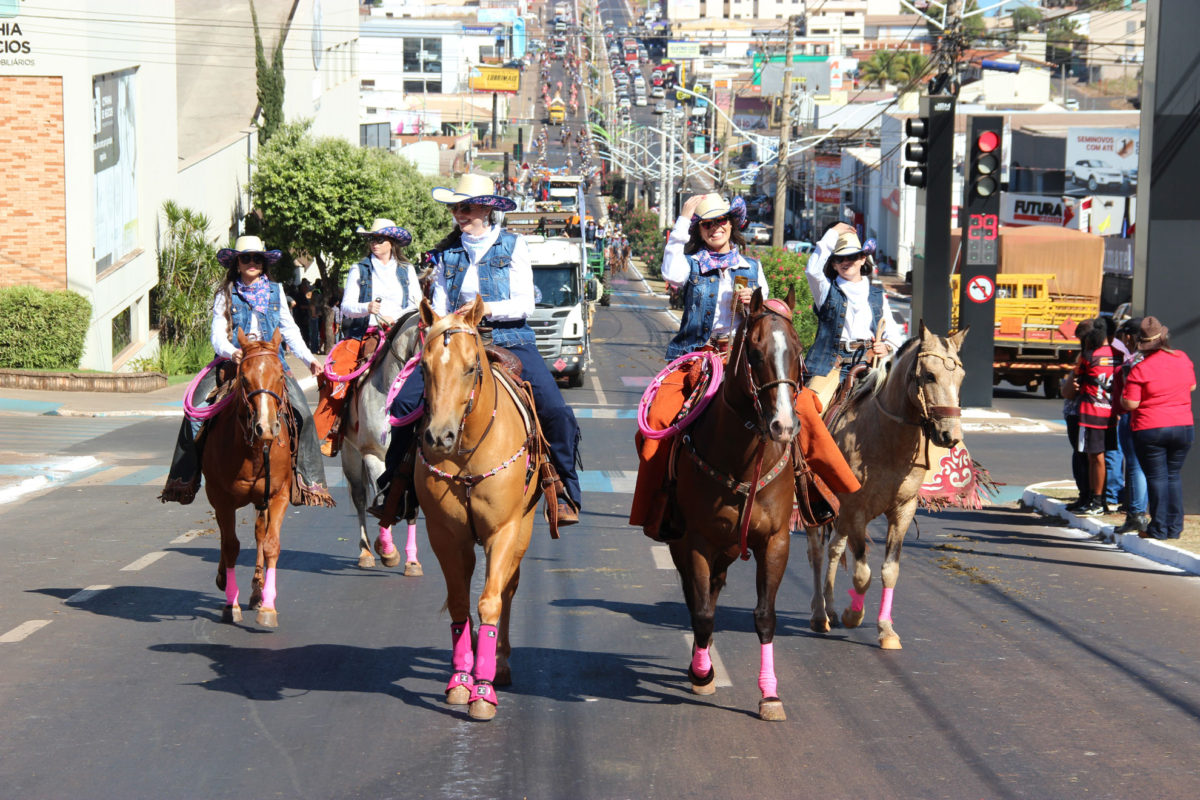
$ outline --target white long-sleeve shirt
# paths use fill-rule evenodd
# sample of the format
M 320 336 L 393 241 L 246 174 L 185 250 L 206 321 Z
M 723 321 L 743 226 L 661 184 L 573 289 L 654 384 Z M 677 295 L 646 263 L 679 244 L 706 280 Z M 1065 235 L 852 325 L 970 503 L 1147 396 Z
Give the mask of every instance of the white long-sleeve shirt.
M 378 316 L 396 320 L 407 311 L 416 308 L 421 298 L 421 290 L 418 276 L 412 263 L 407 265 L 408 279 L 408 301 L 406 305 L 404 291 L 397 275 L 397 261 L 393 258 L 386 264 L 371 255 L 371 278 L 372 300 L 379 297 L 380 305 Z M 359 302 L 360 288 L 359 270 L 357 265 L 349 270 L 341 304 L 341 309 L 345 318 L 360 318 L 368 316 L 369 301 Z
M 509 298 L 505 300 L 487 300 L 490 311 L 488 318 L 494 321 L 523 320 L 532 313 L 535 307 L 535 294 L 532 266 L 527 244 L 523 236 L 518 235 L 513 251 L 509 271 Z M 470 302 L 479 294 L 478 261 L 497 240 L 501 231 L 500 226 L 493 226 L 480 237 L 473 237 L 463 234 L 462 241 L 470 261 L 461 283 L 458 301 L 458 308 Z M 431 303 L 436 313 L 443 316 L 457 309 L 449 308 L 444 269 L 439 263 L 434 275 Z
M 689 279 L 691 268 L 683 251 L 690 237 L 690 217 L 680 216 L 671 231 L 664 251 L 662 274 L 665 281 L 678 289 Z M 728 334 L 735 330 L 737 321 L 732 312 L 733 281 L 729 269 L 722 269 L 720 273 L 718 284 L 717 303 L 711 335 L 715 336 Z M 757 282 L 762 289 L 764 300 L 769 296 L 769 288 L 760 261 Z M 739 254 L 739 267 L 748 267 L 751 263 L 744 257 Z
M 872 340 L 876 338 L 868 297 L 870 282 L 866 276 L 860 281 L 847 281 L 838 275 L 835 279 L 847 298 L 847 312 L 844 326 L 838 337 L 840 341 Z M 824 269 L 837 243 L 839 232 L 831 227 L 816 244 L 806 266 L 806 275 L 816 310 L 824 305 L 832 284 L 825 274 Z M 894 323 L 886 293 L 882 297 L 883 341 L 895 352 L 904 342 L 904 332 Z
M 214 298 L 211 322 L 210 342 L 216 354 L 224 358 L 232 358 L 234 351 L 239 349 L 235 340 L 231 340 L 225 293 L 219 290 Z M 287 304 L 287 299 L 281 287 L 279 309 L 282 338 L 292 352 L 306 364 L 311 365 L 315 359 L 305 342 Z M 252 334 L 261 339 L 269 339 L 259 330 L 258 315 L 251 313 L 250 331 L 243 331 L 248 335 Z M 236 339 L 236 330 L 231 334 Z

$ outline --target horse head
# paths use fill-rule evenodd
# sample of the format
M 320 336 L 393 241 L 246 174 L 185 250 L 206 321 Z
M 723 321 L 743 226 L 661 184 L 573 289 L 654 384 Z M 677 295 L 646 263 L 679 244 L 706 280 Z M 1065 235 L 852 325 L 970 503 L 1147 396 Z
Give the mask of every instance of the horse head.
M 735 387 L 750 399 L 755 417 L 754 422 L 761 434 L 779 443 L 789 443 L 799 430 L 799 419 L 794 408 L 794 398 L 800 390 L 802 347 L 792 323 L 792 314 L 795 304 L 795 290 L 791 288 L 785 300 L 764 300 L 761 287 L 753 295 L 734 355 L 733 378 L 726 383 Z
M 458 442 L 482 380 L 484 362 L 483 345 L 476 328 L 483 315 L 484 303 L 477 297 L 464 310 L 439 317 L 427 300 L 423 300 L 420 307 L 422 325 L 427 329 L 421 364 L 425 382 L 427 421 L 422 441 L 432 454 L 448 455 Z
M 272 442 L 281 430 L 281 413 L 287 392 L 283 366 L 278 356 L 282 332 L 277 328 L 271 340 L 265 341 L 249 337 L 238 327 L 237 340 L 243 356 L 238 369 L 238 387 L 244 404 L 248 409 L 253 436 L 265 442 Z
M 960 387 L 966 373 L 958 353 L 970 326 L 945 337 L 939 336 L 928 329 L 922 319 L 919 325 L 919 343 L 913 350 L 913 362 L 909 371 L 910 378 L 907 384 L 909 400 L 920 413 L 921 424 L 929 438 L 938 446 L 950 448 L 962 440 L 961 409 L 959 405 Z

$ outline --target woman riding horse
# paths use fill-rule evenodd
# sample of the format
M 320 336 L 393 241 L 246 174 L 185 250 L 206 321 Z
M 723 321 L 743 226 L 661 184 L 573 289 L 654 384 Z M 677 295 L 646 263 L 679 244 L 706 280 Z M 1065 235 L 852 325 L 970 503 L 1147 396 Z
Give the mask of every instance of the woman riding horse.
M 741 254 L 747 245 L 741 232 L 747 221 L 744 201 L 738 197 L 732 203 L 715 194 L 693 196 L 686 203 L 668 239 L 661 271 L 667 283 L 683 292 L 683 315 L 679 331 L 667 347 L 668 362 L 688 353 L 704 349 L 726 353 L 742 319 L 740 309 L 748 306 L 756 288 L 761 288 L 765 300 L 769 289 L 760 262 Z M 800 420 L 800 448 L 809 466 L 836 492 L 853 492 L 860 487 L 821 421 L 813 392 L 806 390 L 797 392 L 794 405 Z M 650 439 L 637 435 L 640 463 L 629 523 L 642 527 L 647 536 L 659 540 L 668 498 L 662 489 L 667 473 L 671 448 L 667 439 Z M 660 429 L 670 426 L 685 403 L 685 373 L 676 370 L 662 382 L 648 415 L 649 423 Z
M 382 328 L 387 328 L 408 311 L 415 311 L 421 295 L 418 276 L 413 264 L 401 258 L 401 249 L 411 243 L 411 234 L 388 219 L 376 218 L 369 230 L 359 227 L 356 232 L 367 241 L 368 254 L 349 271 L 341 305 L 343 339 L 355 344 L 341 346 L 331 354 L 333 371 L 342 376 L 352 372 L 356 366 L 371 317 L 375 317 Z M 346 400 L 347 383 L 321 380 L 318 405 L 314 416 L 318 438 L 322 443 L 322 454 L 329 456 L 337 454 L 340 437 L 332 430 Z
M 536 345 L 535 335 L 525 319 L 534 309 L 534 287 L 532 267 L 525 239 L 495 224 L 494 211 L 513 211 L 514 201 L 495 195 L 490 177 L 465 173 L 453 190 L 441 186 L 432 190 L 433 199 L 449 205 L 457 226 L 434 250 L 435 269 L 431 297 L 433 310 L 440 316 L 465 309 L 478 296 L 484 303 L 484 326 L 491 329 L 493 343 L 512 352 L 522 362 L 522 379 L 531 385 L 539 419 L 550 448 L 551 459 L 566 492 L 557 501 L 558 525 L 575 524 L 581 507 L 581 492 L 576 467 L 580 434 L 575 416 L 565 402 Z M 387 500 L 371 509 L 385 526 L 411 514 L 406 498 L 412 495 L 412 460 L 409 456 L 416 422 L 394 428 L 387 455 L 387 471 L 380 483 L 392 482 L 380 488 Z M 412 374 L 395 398 L 390 411 L 397 419 L 411 415 L 424 400 L 424 375 L 419 371 Z
M 260 341 L 271 340 L 278 329 L 292 353 L 305 362 L 313 375 L 319 374 L 324 366 L 310 351 L 288 308 L 281 285 L 269 280 L 265 273 L 266 264 L 278 261 L 282 254 L 280 250 L 267 250 L 258 236 L 241 236 L 232 248 L 218 250 L 217 259 L 228 271 L 213 301 L 210 340 L 217 356 L 240 364 L 244 352 L 235 343 L 238 331 Z M 278 357 L 283 364 L 288 397 L 296 428 L 296 472 L 298 495 L 292 495 L 295 505 L 317 505 L 333 507 L 335 503 L 329 494 L 312 417 L 303 393 L 287 365 L 281 346 Z M 160 497 L 161 502 L 192 503 L 201 481 L 200 452 L 196 439 L 202 422 L 186 416 L 182 422 L 166 485 Z M 208 373 L 193 392 L 193 403 L 200 404 L 216 385 L 216 370 Z

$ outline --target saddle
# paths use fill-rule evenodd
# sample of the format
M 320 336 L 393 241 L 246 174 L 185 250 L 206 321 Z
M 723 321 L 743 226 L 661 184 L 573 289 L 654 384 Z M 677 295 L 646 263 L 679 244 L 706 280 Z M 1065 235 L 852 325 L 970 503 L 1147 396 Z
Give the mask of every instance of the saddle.
M 506 348 L 492 344 L 485 345 L 485 350 L 489 363 L 499 366 L 504 369 L 516 384 L 520 384 L 523 371 L 523 366 L 518 357 Z
M 867 373 L 870 369 L 869 365 L 863 362 L 859 362 L 850 368 L 845 378 L 841 381 L 836 389 L 833 397 L 827 407 L 822 411 L 822 419 L 826 421 L 827 426 L 831 426 L 843 409 L 859 379 Z

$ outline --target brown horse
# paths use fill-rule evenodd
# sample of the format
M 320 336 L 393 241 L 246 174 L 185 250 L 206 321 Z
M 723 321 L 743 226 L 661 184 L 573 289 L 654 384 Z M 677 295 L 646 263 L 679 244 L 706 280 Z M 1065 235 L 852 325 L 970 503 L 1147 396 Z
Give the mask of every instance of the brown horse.
M 679 573 L 693 629 L 693 654 L 688 673 L 695 694 L 712 694 L 715 690 L 710 654 L 716 602 L 729 566 L 739 557 L 755 557 L 757 601 L 753 615 L 761 649 L 759 716 L 765 720 L 784 720 L 786 716 L 776 691 L 777 685 L 773 664 L 776 595 L 789 555 L 789 522 L 795 495 L 791 443 L 800 426 L 793 404 L 799 388 L 802 348 L 792 324 L 793 289 L 784 304 L 777 300 L 763 302 L 761 289 L 754 294 L 747 317 L 732 345 L 725 377 L 716 399 L 683 438 L 673 458 L 676 477 L 669 519 L 664 521 L 662 538 L 669 541 L 671 555 Z
M 206 493 L 220 528 L 221 554 L 215 585 L 226 592 L 223 622 L 241 622 L 235 566 L 241 548 L 236 531 L 236 510 L 252 503 L 258 510 L 255 527 L 256 561 L 249 608 L 258 610 L 257 623 L 267 627 L 277 627 L 278 619 L 276 608 L 276 566 L 280 550 L 280 529 L 288 506 L 292 479 L 292 438 L 283 365 L 278 355 L 281 337 L 279 330 L 270 341 L 249 340 L 238 328 L 237 341 L 244 354 L 235 379 L 233 402 L 212 419 L 207 430 L 202 465 Z
M 453 674 L 446 689 L 448 704 L 469 704 L 470 717 L 485 720 L 495 717 L 497 698 L 494 686 L 511 684 L 509 626 L 511 603 L 518 586 L 520 562 L 529 545 L 540 485 L 530 468 L 529 429 L 518 405 L 489 368 L 483 341 L 476 328 L 483 314 L 483 304 L 477 297 L 464 313 L 437 317 L 427 300 L 421 303 L 421 320 L 428 330 L 421 365 L 425 375 L 426 421 L 420 440 L 414 474 L 416 493 L 425 515 L 430 544 L 442 569 L 447 589 L 447 607 L 451 616 Z M 469 602 L 478 542 L 486 553 L 486 578 L 477 606 L 480 625 L 474 647 Z
M 928 442 L 949 448 L 961 440 L 959 389 L 965 373 L 958 353 L 968 329 L 943 338 L 930 332 L 921 320 L 918 336 L 905 343 L 885 367 L 876 368 L 835 419 L 828 421 L 830 431 L 863 487 L 855 493 L 840 495 L 841 511 L 828 544 L 827 559 L 820 550 L 831 530 L 827 528 L 808 529 L 809 560 L 814 574 L 811 629 L 826 633 L 837 621 L 833 598 L 836 567 L 849 546 L 853 582 L 850 605 L 840 619 L 847 628 L 857 627 L 864 619 L 864 599 L 872 577 L 866 559 L 868 523 L 883 513 L 888 521 L 885 556 L 881 572 L 883 586 L 878 621 L 878 637 L 882 649 L 901 649 L 901 641 L 894 629 L 891 611 L 903 540 L 917 508 L 918 493 L 928 465 Z

